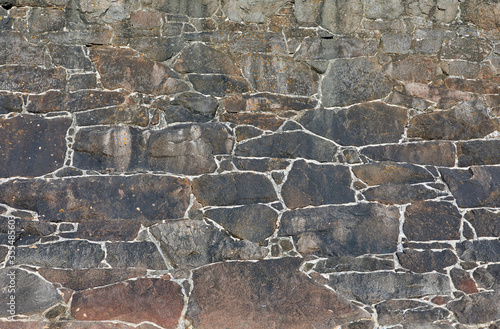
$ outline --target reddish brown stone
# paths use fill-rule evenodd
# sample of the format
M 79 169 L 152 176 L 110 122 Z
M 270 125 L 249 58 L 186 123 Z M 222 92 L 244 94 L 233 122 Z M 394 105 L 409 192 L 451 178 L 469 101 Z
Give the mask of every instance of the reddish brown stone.
M 284 258 L 284 259 L 247 263 L 238 262 L 226 263 L 221 263 L 196 270 L 193 276 L 194 288 L 191 295 L 188 308 L 187 317 L 193 324 L 195 328 L 230 328 L 252 329 L 285 328 L 289 329 L 302 328 L 333 328 L 356 320 L 369 318 L 369 314 L 333 292 L 317 284 L 298 271 L 301 262 L 300 258 Z
M 456 288 L 468 294 L 475 293 L 479 292 L 478 291 L 477 287 L 475 282 L 466 271 L 457 268 L 453 268 L 450 272 L 450 275 L 453 282 Z
M 132 280 L 105 287 L 76 292 L 73 296 L 71 311 L 72 316 L 76 319 L 90 321 L 117 320 L 139 324 L 144 321 L 150 321 L 166 329 L 176 328 L 184 305 L 184 298 L 180 286 L 173 282 L 163 278 L 141 278 L 143 279 Z
M 56 322 L 24 321 L 1 321 L 2 329 L 67 329 L 133 329 L 136 327 L 122 323 L 96 322 L 79 321 L 63 322 Z
M 282 125 L 285 120 L 279 118 L 272 114 L 258 113 L 224 113 L 222 116 L 222 121 L 232 122 L 239 125 L 246 124 L 252 125 L 264 130 L 270 130 L 274 131 Z
M 147 273 L 145 269 L 129 268 L 131 269 L 64 269 L 40 268 L 39 273 L 48 281 L 61 284 L 63 287 L 78 291 L 101 286 L 104 286 L 123 281 L 129 279 L 143 276 Z
M 395 79 L 406 82 L 428 83 L 436 77 L 437 73 L 437 61 L 431 58 L 413 55 L 411 55 L 401 60 L 390 62 L 383 68 L 387 74 Z
M 482 94 L 500 94 L 500 78 L 494 78 L 489 80 L 483 79 L 471 80 L 473 79 L 450 78 L 444 79 L 445 87 L 451 90 L 457 90 L 467 92 L 477 93 Z
M 489 30 L 498 31 L 498 27 L 500 26 L 500 3 L 496 1 L 469 0 L 464 2 L 461 6 L 461 18 L 466 22 L 471 22 L 475 24 L 482 29 Z

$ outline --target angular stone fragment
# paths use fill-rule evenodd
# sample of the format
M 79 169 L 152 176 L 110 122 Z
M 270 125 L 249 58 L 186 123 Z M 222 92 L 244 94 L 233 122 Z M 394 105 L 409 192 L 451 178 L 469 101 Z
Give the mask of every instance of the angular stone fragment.
M 475 141 L 461 142 L 457 143 L 458 167 L 466 167 L 476 165 L 487 165 L 500 164 L 500 140 L 484 140 L 480 141 Z
M 400 273 L 380 271 L 369 273 L 340 273 L 331 274 L 329 284 L 336 292 L 345 297 L 352 300 L 357 300 L 366 304 L 372 304 L 386 300 L 402 298 L 412 298 L 430 295 L 451 295 L 451 290 L 449 278 L 445 275 L 436 273 L 431 273 L 421 274 L 405 272 Z
M 465 270 L 456 268 L 452 268 L 450 272 L 450 274 L 452 281 L 454 285 L 457 289 L 462 291 L 467 294 L 476 293 L 478 292 L 478 290 L 475 282 Z
M 440 193 L 434 189 L 430 189 L 422 185 L 414 185 L 392 184 L 386 184 L 381 186 L 371 187 L 362 193 L 367 201 L 376 201 L 385 204 L 401 204 L 412 203 L 429 199 L 433 199 L 437 197 L 447 195 L 444 193 Z
M 427 100 L 437 103 L 438 107 L 444 109 L 448 109 L 464 101 L 470 100 L 473 98 L 470 93 L 457 90 L 452 90 L 445 88 L 439 87 L 435 87 L 430 85 L 410 82 L 405 85 L 406 91 L 410 96 L 418 97 Z
M 283 236 L 291 235 L 298 240 L 298 251 L 304 255 L 314 254 L 321 257 L 342 256 L 357 256 L 370 253 L 375 254 L 389 253 L 396 251 L 399 228 L 399 210 L 395 207 L 388 207 L 373 203 L 366 203 L 353 206 L 334 206 L 288 211 L 283 214 L 279 234 Z
M 365 40 L 353 37 L 347 37 L 327 39 L 316 37 L 309 37 L 311 38 L 306 38 L 294 56 L 295 59 L 300 61 L 311 60 L 328 60 L 340 58 L 350 58 L 364 56 L 372 56 L 377 52 L 378 40 L 372 39 Z
M 478 287 L 485 289 L 492 290 L 498 290 L 500 287 L 500 264 L 490 264 L 489 266 L 477 268 L 473 273 L 474 278 L 477 283 Z
M 189 81 L 192 83 L 195 90 L 207 95 L 223 97 L 227 95 L 249 92 L 250 89 L 247 81 L 242 76 L 236 75 L 230 75 L 232 76 L 217 74 L 189 74 Z
M 477 37 L 468 36 L 454 39 L 445 42 L 442 48 L 441 55 L 441 59 L 460 59 L 470 61 L 479 62 L 485 59 L 489 55 L 492 50 L 492 47 L 488 40 Z
M 365 10 L 365 16 L 370 19 L 394 20 L 400 16 L 404 11 L 404 6 L 401 0 L 365 0 L 366 9 Z
M 213 15 L 219 6 L 219 2 L 216 0 L 175 0 L 177 1 L 165 0 L 156 1 L 150 0 L 146 0 L 143 4 L 147 7 L 152 7 L 160 11 L 171 14 L 176 15 L 186 15 L 190 17 L 196 18 L 203 17 L 209 17 Z
M 199 202 L 205 206 L 216 206 L 241 205 L 257 203 L 266 203 L 278 200 L 277 199 L 276 193 L 270 180 L 265 176 L 260 174 L 246 173 L 229 173 L 231 174 L 211 175 L 205 175 L 193 180 L 193 192 Z
M 324 140 L 318 137 L 301 131 L 287 132 L 278 134 L 266 135 L 240 144 L 236 147 L 235 154 L 239 156 L 261 157 L 282 158 L 303 158 L 316 160 L 322 162 L 328 162 L 333 160 L 337 150 L 337 146 L 333 143 Z
M 384 52 L 398 54 L 403 54 L 407 53 L 410 49 L 412 41 L 412 35 L 407 33 L 395 32 L 391 32 L 389 33 L 385 33 L 381 38 L 382 48 Z
M 453 22 L 459 12 L 459 8 L 460 4 L 459 0 L 437 0 L 436 5 L 430 13 L 430 18 L 434 21 L 440 22 L 445 24 Z
M 400 164 L 392 162 L 380 162 L 376 163 L 370 163 L 352 167 L 353 173 L 361 180 L 369 185 L 394 184 L 412 184 L 426 182 L 433 182 L 434 179 L 431 173 L 422 167 L 411 164 L 403 163 L 405 164 Z
M 210 97 L 197 93 L 188 92 L 180 95 L 176 97 L 172 103 L 172 105 L 179 105 L 184 107 L 194 113 L 199 114 L 205 116 L 212 119 L 219 105 L 218 100 L 214 97 Z
M 104 259 L 104 252 L 99 244 L 91 243 L 84 241 L 68 240 L 46 244 L 39 244 L 34 247 L 22 247 L 16 248 L 16 256 L 15 263 L 21 265 L 23 264 L 28 265 L 44 267 L 71 268 L 89 268 L 96 267 Z
M 274 231 L 276 227 L 276 222 L 278 215 L 276 211 L 269 207 L 264 205 L 250 205 L 240 207 L 211 209 L 204 212 L 205 216 L 213 220 L 225 228 L 230 233 L 236 237 L 241 239 L 245 239 L 254 242 L 259 242 L 270 236 Z
M 383 270 L 390 270 L 394 269 L 394 260 L 376 258 L 368 257 L 362 257 L 342 256 L 340 257 L 330 257 L 325 260 L 319 260 L 314 267 L 314 271 L 321 273 L 346 272 L 349 271 L 363 272 L 367 272 Z
M 0 268 L 0 285 L 2 288 L 0 291 L 0 299 L 4 307 L 0 311 L 0 316 L 7 318 L 13 314 L 8 311 L 12 308 L 7 303 L 11 301 L 11 296 L 15 296 L 14 303 L 14 314 L 31 314 L 41 312 L 51 307 L 62 299 L 58 292 L 53 285 L 34 274 L 15 267 Z M 9 321 L 5 322 L 2 321 L 2 327 L 4 327 L 4 323 L 9 323 Z M 15 292 L 10 291 L 14 286 Z M 25 328 L 22 325 L 16 328 Z
M 29 16 L 28 21 L 29 28 L 30 33 L 36 34 L 45 32 L 60 31 L 65 27 L 66 23 L 65 16 L 63 11 L 57 8 L 33 8 Z
M 189 196 L 191 192 L 190 183 L 188 179 L 166 176 L 148 175 L 118 176 L 97 176 L 53 179 L 48 181 L 43 179 L 25 180 L 12 180 L 0 185 L 0 202 L 19 208 L 29 209 L 38 213 L 41 220 L 54 222 L 67 221 L 77 222 L 89 219 L 135 219 L 143 221 L 182 218 L 189 204 Z
M 222 120 L 226 122 L 231 122 L 237 125 L 242 125 L 246 124 L 254 126 L 264 130 L 270 130 L 274 131 L 281 127 L 285 120 L 278 117 L 274 114 L 262 113 L 257 113 L 239 112 L 237 113 L 224 113 L 221 117 Z
M 320 15 L 320 25 L 330 31 L 336 34 L 349 34 L 355 32 L 360 27 L 363 16 L 363 6 L 361 0 L 324 0 L 322 9 Z
M 496 207 L 500 206 L 500 186 L 498 183 L 500 180 L 500 167 L 490 166 L 480 166 L 478 167 L 471 167 L 467 170 L 463 169 L 455 169 L 441 168 L 440 171 L 444 181 L 448 186 L 451 192 L 455 198 L 459 207 Z
M 14 94 L 8 93 L 0 93 L 0 114 L 6 114 L 10 112 L 22 112 L 23 106 L 23 98 L 20 96 Z
M 460 239 L 460 234 L 461 216 L 457 208 L 450 203 L 446 202 L 428 201 L 413 203 L 406 208 L 405 219 L 403 226 L 403 230 L 408 239 L 418 241 L 441 240 L 456 240 Z
M 160 278 L 143 278 L 135 280 L 131 280 L 101 288 L 91 289 L 74 293 L 71 306 L 71 314 L 76 320 L 94 321 L 117 320 L 138 324 L 144 321 L 148 321 L 156 324 L 164 328 L 172 329 L 176 328 L 183 308 L 183 294 L 180 286 L 164 277 Z
M 383 74 L 379 65 L 367 58 L 354 58 L 352 59 L 338 59 L 330 63 L 329 67 L 325 74 L 321 87 L 322 98 L 323 106 L 327 107 L 342 106 L 383 98 L 392 90 L 392 84 Z
M 455 165 L 455 156 L 456 152 L 453 144 L 448 142 L 422 142 L 418 143 L 398 144 L 375 146 L 369 146 L 362 149 L 361 153 L 366 156 L 376 161 L 388 161 L 405 162 L 424 165 L 446 166 L 451 167 Z
M 66 153 L 66 133 L 72 122 L 71 118 L 65 117 L 47 119 L 30 115 L 21 115 L 10 118 L 0 120 L 0 177 L 24 176 L 27 177 L 39 176 L 53 171 L 63 166 Z
M 237 95 L 224 99 L 224 108 L 228 113 L 239 112 L 277 112 L 300 111 L 314 108 L 318 102 L 310 98 L 304 98 L 270 94 L 268 93 L 259 93 L 252 95 Z
M 458 300 L 452 301 L 447 304 L 447 308 L 453 312 L 459 322 L 467 324 L 476 324 L 489 322 L 500 318 L 500 303 L 497 302 L 500 300 L 500 294 L 498 291 L 494 292 L 481 292 L 474 294 L 464 296 Z
M 345 109 L 336 110 L 322 109 L 317 109 L 309 111 L 303 113 L 298 122 L 311 131 L 334 141 L 342 145 L 361 145 L 393 142 L 397 142 L 402 136 L 407 119 L 407 110 L 401 107 L 392 106 L 379 102 L 358 105 Z
M 419 251 L 408 249 L 402 252 L 398 252 L 397 255 L 399 261 L 402 267 L 417 273 L 422 273 L 436 271 L 441 271 L 445 268 L 455 264 L 458 260 L 454 253 L 450 250 L 436 251 L 424 250 L 426 251 Z
M 142 53 L 149 58 L 154 61 L 161 62 L 165 61 L 171 58 L 180 52 L 184 48 L 185 44 L 184 39 L 180 37 L 138 37 L 129 40 L 130 47 Z
M 500 237 L 500 213 L 491 211 L 486 209 L 474 209 L 469 211 L 465 214 L 464 218 L 469 221 L 472 225 L 478 237 Z
M 0 64 L 2 65 L 6 64 L 29 65 L 44 65 L 43 46 L 34 45 L 26 41 L 21 33 L 12 31 L 3 31 L 0 35 Z M 5 20 L 5 17 L 1 17 L 0 24 Z
M 493 240 L 481 240 L 465 241 L 456 245 L 457 253 L 462 260 L 467 261 L 497 262 L 500 262 L 500 239 L 495 239 Z
M 315 206 L 329 204 L 336 204 L 354 202 L 354 191 L 350 189 L 351 178 L 350 173 L 347 167 L 338 165 L 320 165 L 310 164 L 303 160 L 299 160 L 294 163 L 292 168 L 288 175 L 288 177 L 282 188 L 282 193 L 283 199 L 288 208 L 293 209 L 312 205 Z
M 466 22 L 471 22 L 476 25 L 482 29 L 496 31 L 499 26 L 500 8 L 500 4 L 495 1 L 491 1 L 471 0 L 461 4 L 461 18 Z
M 236 22 L 257 23 L 263 23 L 281 7 L 286 3 L 286 0 L 253 0 L 249 1 L 235 0 L 224 0 L 222 8 L 229 19 Z
M 38 272 L 48 281 L 61 284 L 63 287 L 78 291 L 101 286 L 105 286 L 132 278 L 144 276 L 147 272 L 145 269 L 139 269 L 135 268 L 129 269 L 111 269 L 107 268 L 97 269 L 64 269 L 44 268 L 40 268 Z
M 124 88 L 133 92 L 139 92 L 158 95 L 167 94 L 173 94 L 188 90 L 186 83 L 181 81 L 176 73 L 166 66 L 160 63 L 152 61 L 143 57 L 139 57 L 137 53 L 129 49 L 106 47 L 92 47 L 90 50 L 90 56 L 101 76 L 101 82 L 105 88 L 110 89 Z
M 247 170 L 263 172 L 275 170 L 283 170 L 287 168 L 290 162 L 286 160 L 274 158 L 258 159 L 234 158 L 233 163 L 237 169 L 242 170 Z
M 494 77 L 490 79 L 466 79 L 455 77 L 448 77 L 444 79 L 444 86 L 449 89 L 455 91 L 459 91 L 475 93 L 482 94 L 500 94 L 500 77 Z
M 232 75 L 238 75 L 241 73 L 231 56 L 222 51 L 216 49 L 208 46 L 202 43 L 194 43 L 184 49 L 175 64 L 174 68 L 177 72 L 184 73 L 212 73 Z
M 318 75 L 307 65 L 303 63 L 294 61 L 288 58 L 264 54 L 253 53 L 251 54 L 245 54 L 241 55 L 239 60 L 243 68 L 243 74 L 250 83 L 253 88 L 258 91 L 293 95 L 308 96 L 317 93 L 318 79 Z
M 80 223 L 76 232 L 64 233 L 59 233 L 59 236 L 66 238 L 71 238 L 92 240 L 99 241 L 129 241 L 134 240 L 140 228 L 140 224 L 139 221 L 127 220 L 116 220 L 103 219 L 99 220 L 87 220 Z
M 139 268 L 159 270 L 166 270 L 167 268 L 166 264 L 156 246 L 153 242 L 142 241 L 140 242 L 116 242 L 106 243 L 106 261 L 114 268 Z
M 75 115 L 77 125 L 84 126 L 118 124 L 129 124 L 144 127 L 148 125 L 149 121 L 149 111 L 147 107 L 133 106 L 128 107 L 122 106 L 124 107 L 112 107 L 77 113 Z
M 16 65 L 14 66 L 5 66 L 0 71 L 0 90 L 6 90 L 29 93 L 39 93 L 44 92 L 50 89 L 64 89 L 66 84 L 66 72 L 61 69 L 46 69 L 35 66 L 21 66 Z
M 318 328 L 339 326 L 356 320 L 369 318 L 368 313 L 347 301 L 333 292 L 325 289 L 307 277 L 298 270 L 301 260 L 297 258 L 285 258 L 277 260 L 270 260 L 253 263 L 234 262 L 217 264 L 196 270 L 193 276 L 194 287 L 190 299 L 187 314 L 187 318 L 193 323 L 196 328 L 214 328 L 231 327 L 261 329 L 274 327 L 295 329 L 313 327 Z
M 430 305 L 426 303 L 410 300 L 390 300 L 377 304 L 375 307 L 379 324 L 385 326 L 389 326 L 401 324 L 410 327 L 421 324 L 432 326 L 432 322 L 436 321 L 445 320 L 448 316 L 450 312 L 443 308 L 438 307 L 434 308 Z
M 457 139 L 461 140 L 475 138 L 481 138 L 489 134 L 494 131 L 498 124 L 492 119 L 488 115 L 487 109 L 481 101 L 466 101 L 448 111 L 439 111 L 421 114 L 416 116 L 411 119 L 408 127 L 408 137 L 415 137 L 429 140 L 442 139 L 452 140 Z
M 437 75 L 438 68 L 437 61 L 433 58 L 425 57 L 413 55 L 409 55 L 408 57 L 390 62 L 384 66 L 384 70 L 387 75 L 393 78 L 405 82 L 430 83 Z
M 323 1 L 313 0 L 304 0 L 295 2 L 294 7 L 294 14 L 297 21 L 301 24 L 313 25 L 317 24 L 323 5 Z
M 184 220 L 155 225 L 149 230 L 158 242 L 163 253 L 172 267 L 182 269 L 190 269 L 213 263 L 229 260 L 246 260 L 263 259 L 267 254 L 267 249 L 247 240 L 236 241 L 213 226 L 208 225 L 201 220 Z
M 79 69 L 87 71 L 92 71 L 92 64 L 89 58 L 84 54 L 84 49 L 80 46 L 55 45 L 53 44 L 48 46 L 51 58 L 54 65 L 63 67 L 67 69 Z

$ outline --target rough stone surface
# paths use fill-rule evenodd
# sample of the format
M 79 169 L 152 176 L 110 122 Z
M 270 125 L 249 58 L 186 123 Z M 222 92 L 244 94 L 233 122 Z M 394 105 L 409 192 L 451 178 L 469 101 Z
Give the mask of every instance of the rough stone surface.
M 144 241 L 142 242 L 120 242 L 106 243 L 106 261 L 114 268 L 139 268 L 159 270 L 166 270 L 167 268 L 166 264 L 154 243 Z
M 363 195 L 367 201 L 376 201 L 385 204 L 405 204 L 412 203 L 429 199 L 434 199 L 437 197 L 446 195 L 445 193 L 441 193 L 433 189 L 429 189 L 423 185 L 384 184 L 384 185 L 369 188 L 363 192 Z
M 496 302 L 500 296 L 498 292 L 481 292 L 479 293 L 465 296 L 456 301 L 451 301 L 448 305 L 449 309 L 456 315 L 460 322 L 468 324 L 474 324 L 483 323 L 498 319 L 500 316 L 500 305 Z
M 478 237 L 500 237 L 500 213 L 487 210 L 488 209 L 474 209 L 469 211 L 465 214 L 464 218 L 468 220 L 472 225 Z
M 367 147 L 362 150 L 362 154 L 376 161 L 384 161 L 407 162 L 415 164 L 442 166 L 453 166 L 455 162 L 455 155 L 456 151 L 454 146 L 452 143 L 444 142 L 429 142 L 427 143 L 389 144 L 391 145 L 371 146 Z
M 467 261 L 475 261 L 498 262 L 500 259 L 500 242 L 499 238 L 494 240 L 483 240 L 465 241 L 457 245 L 457 253 L 462 260 Z
M 353 167 L 352 169 L 357 178 L 372 186 L 384 184 L 412 184 L 426 182 L 433 182 L 434 179 L 431 173 L 425 169 L 419 166 L 408 164 L 401 164 L 393 162 L 379 162 L 375 163 L 365 164 Z
M 390 300 L 377 304 L 375 308 L 378 315 L 378 320 L 381 325 L 388 326 L 402 324 L 406 326 L 411 326 L 421 324 L 429 326 L 432 326 L 432 322 L 436 321 L 445 320 L 448 316 L 450 312 L 441 308 L 433 307 L 426 303 L 410 300 Z
M 463 142 L 457 143 L 458 166 L 463 167 L 478 165 L 489 165 L 500 164 L 500 140 L 487 140 L 485 141 L 473 141 Z
M 454 253 L 450 250 L 446 250 L 438 252 L 431 251 L 427 250 L 422 252 L 409 249 L 402 252 L 397 253 L 398 259 L 402 267 L 414 272 L 421 273 L 436 271 L 440 271 L 441 272 L 443 268 L 448 267 L 455 264 L 458 260 Z

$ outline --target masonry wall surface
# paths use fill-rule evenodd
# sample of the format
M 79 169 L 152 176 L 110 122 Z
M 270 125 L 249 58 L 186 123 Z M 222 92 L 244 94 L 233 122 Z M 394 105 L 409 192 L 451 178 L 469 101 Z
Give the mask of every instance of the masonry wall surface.
M 453 329 L 500 329 L 500 1 L 493 0 L 0 0 L 0 329 L 117 329 L 230 328 Z

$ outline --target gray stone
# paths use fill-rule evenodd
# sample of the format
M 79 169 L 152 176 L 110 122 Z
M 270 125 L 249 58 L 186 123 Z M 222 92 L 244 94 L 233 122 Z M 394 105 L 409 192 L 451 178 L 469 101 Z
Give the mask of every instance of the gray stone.
M 464 296 L 458 300 L 449 302 L 447 306 L 455 315 L 458 321 L 467 324 L 475 324 L 484 323 L 496 320 L 500 317 L 500 305 L 498 301 L 500 298 L 500 294 L 498 291 L 494 292 L 481 292 L 474 294 Z
M 0 93 L 0 114 L 6 114 L 12 112 L 22 112 L 23 106 L 23 99 L 20 95 L 16 95 L 8 93 Z
M 379 324 L 385 326 L 391 326 L 401 324 L 405 326 L 405 328 L 420 324 L 424 324 L 432 327 L 432 322 L 444 320 L 448 317 L 450 312 L 443 308 L 437 307 L 433 307 L 429 304 L 422 302 L 411 300 L 390 300 L 377 304 L 375 307 Z
M 189 269 L 226 260 L 242 260 L 263 259 L 267 254 L 267 249 L 260 247 L 256 244 L 247 240 L 235 241 L 214 227 L 206 224 L 200 220 L 184 220 L 155 225 L 149 229 L 151 233 L 159 243 L 160 247 L 172 267 L 180 269 Z
M 331 274 L 329 284 L 335 291 L 346 298 L 368 304 L 372 304 L 386 300 L 402 298 L 413 298 L 431 295 L 451 295 L 451 290 L 449 278 L 446 275 L 435 273 L 418 274 L 414 273 L 400 273 L 380 271 L 381 272 L 363 273 L 353 273 Z
M 457 143 L 458 167 L 466 167 L 476 165 L 489 165 L 500 164 L 500 140 L 483 140 L 479 141 L 473 141 L 461 142 Z
M 50 89 L 64 89 L 66 82 L 66 74 L 64 70 L 60 69 L 46 69 L 35 66 L 26 66 L 16 65 L 14 66 L 5 66 L 0 72 L 0 89 L 5 90 L 30 93 L 39 93 L 47 91 Z
M 492 290 L 498 290 L 500 287 L 500 264 L 490 264 L 489 266 L 477 268 L 473 273 L 474 280 L 477 282 L 478 287 L 485 289 Z
M 230 174 L 212 175 L 205 175 L 193 180 L 193 192 L 199 202 L 205 206 L 216 206 L 241 205 L 257 203 L 266 203 L 278 200 L 277 199 L 276 193 L 270 180 L 265 176 L 260 174 L 246 173 L 228 173 Z
M 233 59 L 226 53 L 201 43 L 194 43 L 183 50 L 180 56 L 175 63 L 174 69 L 178 72 L 183 73 L 212 73 L 234 75 L 240 74 L 240 71 Z
M 362 149 L 361 153 L 366 156 L 376 161 L 386 161 L 405 162 L 424 165 L 446 166 L 451 167 L 455 165 L 455 156 L 456 152 L 455 147 L 452 143 L 446 142 L 419 142 L 421 143 L 394 144 L 375 146 L 369 146 Z
M 192 83 L 195 90 L 207 95 L 223 97 L 227 95 L 244 93 L 249 91 L 249 84 L 242 76 L 236 75 L 206 74 L 189 74 L 189 81 Z
M 320 16 L 320 25 L 330 31 L 336 34 L 349 34 L 355 32 L 360 27 L 363 16 L 363 5 L 361 0 L 324 0 L 322 10 Z
M 211 97 L 196 93 L 188 92 L 182 94 L 178 96 L 172 101 L 172 105 L 180 105 L 194 113 L 206 116 L 206 117 L 211 118 L 214 116 L 219 104 L 215 97 Z
M 219 2 L 216 0 L 160 0 L 161 1 L 146 0 L 143 4 L 147 7 L 152 7 L 160 11 L 171 14 L 176 15 L 186 15 L 194 18 L 205 17 L 209 17 L 213 15 L 219 6 Z
M 492 46 L 488 40 L 477 37 L 471 36 L 466 37 L 462 37 L 450 40 L 445 42 L 442 49 L 441 54 L 441 59 L 459 59 L 476 62 L 479 62 L 485 59 L 490 54 L 492 50 Z
M 141 227 L 140 221 L 130 220 L 124 220 L 102 219 L 100 220 L 86 220 L 79 223 L 76 232 L 64 232 L 64 225 L 68 225 L 68 231 L 73 231 L 73 225 L 69 224 L 61 224 L 59 227 L 59 236 L 70 239 L 82 239 L 96 241 L 130 241 L 135 239 Z
M 326 39 L 317 37 L 307 37 L 302 43 L 298 51 L 295 53 L 294 58 L 301 61 L 312 60 L 321 60 L 319 61 L 341 58 L 349 58 L 365 56 L 372 56 L 377 52 L 378 40 L 372 39 L 365 40 L 363 39 L 352 37 L 347 37 Z
M 327 107 L 342 106 L 382 98 L 388 95 L 391 90 L 392 85 L 388 79 L 383 74 L 379 65 L 367 58 L 354 58 L 352 59 L 338 59 L 331 62 L 323 80 L 321 89 L 323 106 Z
M 292 209 L 309 206 L 315 206 L 329 204 L 336 204 L 347 203 L 355 201 L 354 196 L 354 191 L 350 189 L 351 177 L 348 167 L 339 165 L 322 165 L 310 164 L 303 160 L 297 160 L 293 165 L 283 186 L 281 191 L 283 199 L 288 208 Z
M 500 237 L 500 213 L 492 211 L 485 209 L 474 209 L 467 212 L 464 217 L 473 226 L 476 233 L 478 237 Z
M 411 164 L 403 163 L 402 164 L 393 162 L 378 162 L 376 163 L 364 164 L 352 167 L 353 173 L 361 180 L 371 186 L 385 184 L 412 184 L 426 182 L 433 182 L 434 179 L 431 173 L 422 167 Z
M 170 38 L 162 37 L 139 37 L 131 39 L 129 43 L 130 47 L 144 54 L 150 59 L 154 61 L 161 62 L 165 61 L 171 58 L 180 52 L 184 48 L 185 44 L 184 39 L 180 37 L 174 37 Z
M 279 234 L 283 236 L 292 236 L 297 239 L 298 251 L 305 256 L 311 254 L 322 257 L 343 256 L 357 256 L 370 253 L 375 254 L 396 252 L 399 230 L 399 210 L 392 206 L 387 207 L 374 203 L 366 203 L 353 206 L 332 206 L 288 211 L 283 214 Z
M 61 66 L 68 69 L 79 69 L 87 71 L 92 71 L 92 64 L 89 58 L 85 55 L 84 50 L 81 46 L 54 45 L 49 45 L 49 49 L 51 58 L 53 64 L 57 66 Z
M 127 106 L 118 107 L 114 106 L 101 109 L 97 109 L 83 112 L 75 113 L 76 123 L 80 126 L 106 125 L 113 124 L 129 124 L 144 127 L 149 124 L 149 110 L 147 107 L 135 106 L 125 107 Z
M 271 171 L 276 170 L 284 170 L 289 166 L 290 162 L 286 160 L 282 159 L 274 158 L 257 159 L 247 158 L 233 158 L 233 163 L 237 169 L 242 170 L 247 170 L 263 172 Z
M 262 53 L 272 53 L 284 55 L 288 54 L 287 48 L 283 34 L 272 32 L 253 32 L 249 31 L 241 34 L 235 34 L 229 43 L 229 48 L 232 53 L 253 53 L 257 52 Z
M 0 290 L 0 299 L 4 307 L 0 311 L 0 316 L 5 317 L 16 314 L 31 314 L 41 312 L 49 308 L 62 300 L 61 296 L 53 285 L 34 274 L 18 268 L 12 267 L 8 267 L 0 270 L 0 285 L 4 288 Z M 15 311 L 13 314 L 7 311 L 11 308 L 7 303 L 11 301 L 11 296 L 15 296 Z M 10 293 L 8 288 L 12 282 L 16 293 Z M 20 324 L 19 329 L 24 325 Z
M 26 41 L 21 33 L 12 31 L 3 31 L 0 35 L 0 64 L 35 65 L 42 65 L 46 63 L 43 55 L 43 47 L 38 45 L 34 45 Z M 5 20 L 4 16 L 0 21 L 0 25 Z
M 300 0 L 295 2 L 294 7 L 294 14 L 298 22 L 298 23 L 302 24 L 313 25 L 317 24 L 323 7 L 323 1 L 313 0 Z
M 365 17 L 371 19 L 393 20 L 401 16 L 404 11 L 404 6 L 401 0 L 364 0 L 365 6 Z
M 398 252 L 397 255 L 399 261 L 402 267 L 416 273 L 422 273 L 436 271 L 442 272 L 445 267 L 451 266 L 457 263 L 458 259 L 455 255 L 455 253 L 450 250 L 436 251 L 427 250 L 423 251 L 419 251 L 408 249 L 402 252 Z
M 269 207 L 264 205 L 250 205 L 246 206 L 231 208 L 219 208 L 206 210 L 204 213 L 205 216 L 213 220 L 225 228 L 230 233 L 234 236 L 240 239 L 245 239 L 254 242 L 259 242 L 270 236 L 275 230 L 278 215 L 276 211 Z
M 111 242 L 106 243 L 106 262 L 114 268 L 136 268 L 143 269 L 164 270 L 168 269 L 162 257 L 155 244 L 152 242 L 141 241 L 143 242 Z
M 436 5 L 431 12 L 430 18 L 434 21 L 447 24 L 454 21 L 459 11 L 459 0 L 437 0 Z
M 81 241 L 70 240 L 44 244 L 38 244 L 34 247 L 20 247 L 16 248 L 16 256 L 15 263 L 19 265 L 28 265 L 44 267 L 71 268 L 79 269 L 84 268 L 92 268 L 97 267 L 100 262 L 104 259 L 105 254 L 100 245 L 95 243 L 90 243 L 86 241 Z
M 313 135 L 299 131 L 294 131 L 262 136 L 240 144 L 235 148 L 235 155 L 241 156 L 260 157 L 283 158 L 303 158 L 316 160 L 322 162 L 329 162 L 333 161 L 338 147 L 333 143 L 327 141 Z
M 285 4 L 287 0 L 251 0 L 247 1 L 239 0 L 224 0 L 222 8 L 229 19 L 236 22 L 257 23 L 265 23 L 270 16 L 274 14 L 277 10 Z
M 407 53 L 410 49 L 412 41 L 412 35 L 407 33 L 389 32 L 391 33 L 386 33 L 381 37 L 382 47 L 383 51 L 388 53 L 403 54 Z
M 397 142 L 402 136 L 407 119 L 407 110 L 403 108 L 389 105 L 379 102 L 358 105 L 345 109 L 336 110 L 322 109 L 317 109 L 309 111 L 303 113 L 299 119 L 299 123 L 311 131 L 317 134 L 332 140 L 342 145 L 361 145 Z
M 376 201 L 385 204 L 403 204 L 412 203 L 425 200 L 437 198 L 439 196 L 444 196 L 448 194 L 444 193 L 441 193 L 433 189 L 429 189 L 423 185 L 413 185 L 391 184 L 384 185 L 373 187 L 363 191 L 363 195 L 367 201 Z
M 90 0 L 79 0 L 79 6 L 84 20 L 88 23 L 92 23 L 94 22 L 103 24 L 104 23 L 115 23 L 125 19 L 129 18 L 132 8 L 132 1 L 126 0 L 113 1 L 109 0 L 104 0 L 97 3 Z
M 394 270 L 394 262 L 393 260 L 364 256 L 359 257 L 345 256 L 341 256 L 339 257 L 330 257 L 324 260 L 318 261 L 314 267 L 314 271 L 321 273 L 348 272 L 346 271 L 367 272 L 385 270 Z
M 63 11 L 57 8 L 33 8 L 30 13 L 28 20 L 28 24 L 30 29 L 30 33 L 35 34 L 47 32 L 58 31 L 62 30 L 66 24 L 65 16 Z
M 409 55 L 408 57 L 392 61 L 384 66 L 384 70 L 387 75 L 395 79 L 405 82 L 409 82 L 430 83 L 437 75 L 438 69 L 437 60 L 433 58 L 413 55 Z
M 456 245 L 457 253 L 462 260 L 467 261 L 497 262 L 500 262 L 500 239 L 495 239 L 493 240 L 481 240 L 465 241 Z

